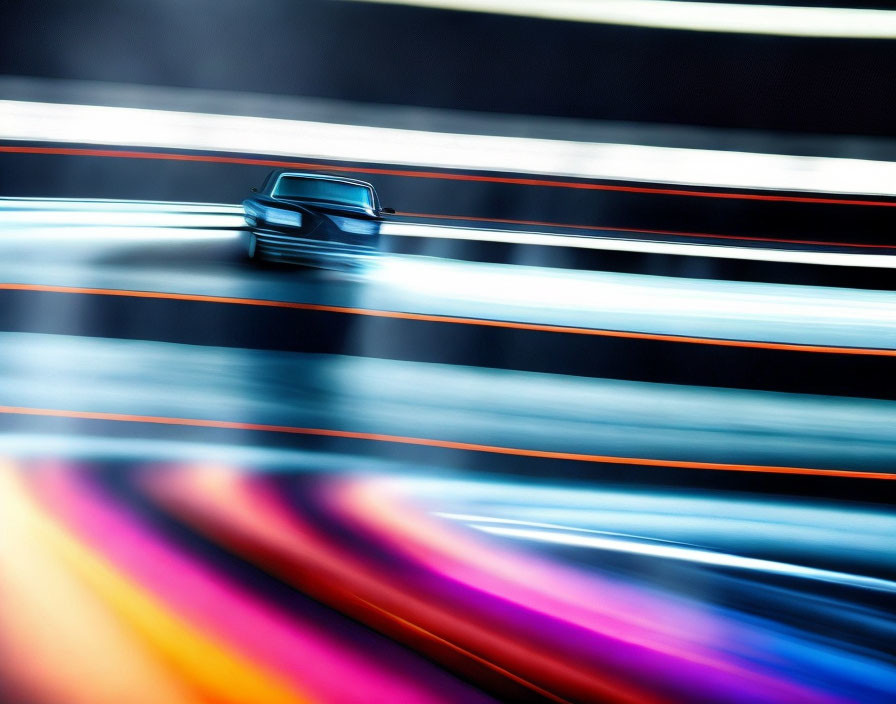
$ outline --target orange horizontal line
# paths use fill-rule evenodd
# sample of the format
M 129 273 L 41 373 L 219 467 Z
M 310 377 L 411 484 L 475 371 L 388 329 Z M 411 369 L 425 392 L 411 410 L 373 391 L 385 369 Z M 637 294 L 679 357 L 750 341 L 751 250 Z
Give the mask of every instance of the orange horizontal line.
M 539 178 L 492 176 L 480 174 L 373 167 L 343 166 L 307 162 L 289 161 L 243 157 L 111 149 L 20 146 L 0 145 L 0 152 L 13 153 L 167 160 L 252 165 L 276 168 L 294 168 L 418 178 L 497 183 L 517 185 L 678 196 L 796 203 L 896 207 L 896 201 L 869 200 L 823 197 L 773 195 L 764 193 L 741 193 L 717 191 L 700 191 L 677 188 L 626 186 L 621 185 Z
M 820 476 L 865 479 L 896 480 L 896 473 L 823 469 L 800 467 L 721 463 L 561 452 L 500 446 L 365 432 L 216 420 L 86 411 L 9 406 L 0 406 L 0 413 L 5 414 L 141 423 L 305 435 L 374 441 L 546 459 L 579 461 L 595 463 L 689 469 Z
M 782 351 L 891 357 L 896 357 L 896 349 L 848 347 L 754 341 L 588 328 L 547 324 L 460 317 L 455 316 L 360 308 L 296 302 L 183 293 L 127 290 L 35 284 L 0 283 L 0 290 L 10 290 L 157 299 L 279 308 L 450 324 L 457 324 L 530 331 L 667 342 Z
M 896 244 L 875 244 L 777 238 L 666 230 L 563 223 L 555 222 L 474 216 L 421 213 L 397 211 L 395 215 L 404 217 L 490 223 L 508 224 L 607 232 L 618 232 L 709 239 L 722 239 L 726 240 L 788 244 L 815 245 L 837 247 L 888 249 L 896 249 Z

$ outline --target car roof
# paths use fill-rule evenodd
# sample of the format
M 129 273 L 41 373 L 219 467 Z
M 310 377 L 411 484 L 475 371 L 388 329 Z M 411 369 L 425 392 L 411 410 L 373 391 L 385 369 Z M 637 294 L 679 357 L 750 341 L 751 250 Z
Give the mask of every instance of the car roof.
M 272 186 L 281 176 L 291 176 L 342 182 L 369 188 L 375 192 L 375 190 L 371 184 L 367 182 L 350 178 L 321 173 L 311 173 L 295 171 L 290 169 L 281 169 L 273 171 L 266 177 L 263 188 L 265 190 Z

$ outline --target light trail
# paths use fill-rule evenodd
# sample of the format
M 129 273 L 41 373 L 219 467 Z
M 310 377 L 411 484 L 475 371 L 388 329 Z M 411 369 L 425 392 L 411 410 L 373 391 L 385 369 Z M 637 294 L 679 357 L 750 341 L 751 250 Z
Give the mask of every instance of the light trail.
M 896 163 L 848 158 L 798 156 L 729 151 L 436 132 L 320 122 L 134 108 L 30 102 L 0 100 L 0 140 L 90 144 L 267 155 L 373 164 L 390 164 L 455 170 L 547 175 L 570 178 L 692 185 L 723 189 L 746 189 L 862 195 L 896 196 Z M 724 198 L 752 198 L 799 201 L 799 197 L 762 194 L 691 193 L 667 189 L 615 186 L 615 190 Z M 401 174 L 421 177 L 527 183 L 525 179 L 457 174 Z M 200 161 L 215 160 L 201 155 L 155 156 Z M 570 184 L 566 187 L 614 190 L 603 184 Z M 529 185 L 546 185 L 543 179 L 529 179 Z M 217 160 L 240 163 L 237 157 L 221 157 Z M 829 202 L 851 202 L 841 198 Z
M 441 220 L 542 227 L 612 233 L 612 232 L 701 239 L 717 239 L 733 241 L 830 247 L 880 249 L 896 250 L 896 244 L 878 244 L 837 241 L 794 239 L 771 237 L 764 237 L 703 232 L 691 232 L 674 230 L 639 228 L 605 225 L 581 224 L 466 215 L 422 213 L 397 211 L 396 216 L 421 219 L 434 219 Z
M 692 461 L 656 458 L 646 458 L 564 452 L 492 445 L 447 440 L 321 428 L 310 428 L 199 418 L 184 418 L 77 410 L 5 406 L 0 406 L 0 414 L 163 425 L 302 435 L 423 446 L 435 448 L 535 458 L 604 464 L 666 468 L 810 476 L 851 479 L 896 480 L 896 473 L 852 470 Z
M 40 200 L 0 199 L 0 222 L 5 224 L 0 242 L 0 290 L 193 301 L 202 303 L 279 308 L 411 321 L 742 348 L 892 357 L 896 348 L 896 296 L 893 292 L 669 277 L 453 260 L 427 256 L 383 255 L 362 272 L 351 276 L 305 271 L 269 271 L 242 264 L 240 206 L 168 203 L 48 201 L 44 212 Z M 576 250 L 662 252 L 798 260 L 801 264 L 842 263 L 853 268 L 892 270 L 896 257 L 865 254 L 864 258 L 839 252 L 790 251 L 575 236 L 547 233 L 387 222 L 387 237 L 419 238 L 443 256 L 453 254 L 435 245 L 442 238 L 473 242 L 494 239 L 513 245 L 567 247 L 571 256 Z M 518 250 L 510 251 L 507 259 L 518 259 Z M 402 246 L 395 238 L 386 247 Z M 70 218 L 77 226 L 64 225 Z
M 896 269 L 896 257 L 886 254 L 848 253 L 727 246 L 595 237 L 587 238 L 571 235 L 477 228 L 470 228 L 408 223 L 385 223 L 382 229 L 383 234 L 396 236 L 450 239 L 573 248 L 603 251 L 614 251 L 723 259 L 831 266 Z
M 677 545 L 671 545 L 650 541 L 626 540 L 568 529 L 552 530 L 479 524 L 473 523 L 472 527 L 485 533 L 519 539 L 567 546 L 602 550 L 675 560 L 710 566 L 747 570 L 798 578 L 817 580 L 889 593 L 896 592 L 896 583 L 887 580 L 791 564 L 775 561 L 741 556 Z
M 554 0 L 546 3 L 539 0 L 362 0 L 368 2 L 519 16 L 544 19 L 693 31 L 776 35 L 781 36 L 865 39 L 896 39 L 896 11 L 841 7 L 786 6 L 770 4 L 743 4 L 723 2 L 692 2 L 680 0 Z
M 659 341 L 665 342 L 814 353 L 896 357 L 896 349 L 849 347 L 710 338 L 617 330 L 605 330 L 533 323 L 382 310 L 282 301 L 150 291 L 123 290 L 32 284 L 0 283 L 0 291 L 22 291 L 186 301 L 291 309 L 414 321 L 468 325 L 533 331 Z

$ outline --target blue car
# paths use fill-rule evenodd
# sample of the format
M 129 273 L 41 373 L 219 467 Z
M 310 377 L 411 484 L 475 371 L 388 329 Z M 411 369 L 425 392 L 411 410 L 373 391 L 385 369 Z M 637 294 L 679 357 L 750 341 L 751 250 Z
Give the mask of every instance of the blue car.
M 382 215 L 396 212 L 390 208 L 381 208 L 375 189 L 369 183 L 343 177 L 278 170 L 270 173 L 260 189 L 252 189 L 254 194 L 243 202 L 245 219 L 249 227 L 247 250 L 249 258 L 269 261 L 323 265 L 359 265 L 378 253 Z

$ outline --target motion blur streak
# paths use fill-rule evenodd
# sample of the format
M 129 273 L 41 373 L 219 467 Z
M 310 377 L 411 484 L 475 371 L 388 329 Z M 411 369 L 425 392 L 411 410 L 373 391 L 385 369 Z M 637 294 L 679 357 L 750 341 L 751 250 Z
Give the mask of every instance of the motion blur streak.
M 896 130 L 886 76 L 896 69 L 896 13 L 804 0 L 734 0 L 151 0 L 0 2 L 0 704 L 896 704 Z M 280 175 L 310 178 L 269 215 L 260 200 Z
M 234 206 L 155 203 L 0 199 L 0 217 L 19 212 L 20 221 L 4 226 L 0 247 L 0 281 L 5 289 L 188 300 L 316 310 L 493 327 L 524 328 L 601 336 L 636 337 L 728 346 L 806 346 L 792 349 L 889 356 L 896 347 L 896 295 L 892 292 L 741 281 L 709 280 L 461 261 L 431 257 L 383 254 L 378 265 L 354 279 L 336 282 L 302 273 L 263 271 L 241 265 L 245 255 L 239 247 L 239 231 L 227 229 L 193 227 L 208 215 L 237 218 Z M 436 238 L 453 235 L 473 240 L 500 236 L 518 244 L 533 236 L 568 246 L 649 247 L 658 243 L 572 237 L 392 223 L 388 226 L 411 237 Z M 808 258 L 816 255 L 840 257 L 848 265 L 867 260 L 829 252 L 689 246 L 694 253 L 735 252 L 735 256 Z M 176 216 L 177 227 L 125 227 L 130 217 L 142 223 Z M 62 212 L 85 225 L 74 227 L 52 222 Z M 895 266 L 896 256 L 871 257 L 871 265 Z M 93 213 L 97 222 L 118 223 L 103 227 L 89 225 Z
M 469 504 L 482 497 L 502 496 L 496 485 L 432 483 L 371 478 L 307 481 L 286 478 L 272 482 L 261 476 L 247 477 L 221 468 L 181 469 L 144 475 L 145 485 L 166 510 L 313 596 L 406 642 L 410 639 L 437 661 L 454 661 L 468 677 L 476 677 L 476 661 L 456 663 L 458 654 L 474 652 L 497 667 L 478 676 L 495 688 L 494 678 L 510 672 L 559 698 L 586 701 L 609 697 L 621 701 L 705 701 L 784 702 L 885 701 L 892 692 L 892 665 L 878 657 L 850 654 L 802 629 L 773 625 L 734 610 L 700 603 L 598 567 L 592 570 L 565 565 L 559 556 L 535 555 L 511 544 L 493 543 L 428 513 L 435 506 L 456 502 Z M 738 589 L 751 589 L 751 582 L 740 582 Z
M 821 353 L 891 357 L 896 356 L 896 350 L 881 348 L 863 348 L 707 338 L 626 331 L 592 329 L 519 322 L 456 317 L 406 312 L 344 307 L 283 301 L 251 299 L 151 291 L 138 291 L 29 284 L 0 283 L 0 290 L 15 291 L 33 291 L 91 296 L 106 296 L 161 299 L 319 311 L 355 315 L 413 320 L 451 324 L 506 328 L 570 334 L 652 340 L 694 344 Z
M 707 2 L 690 2 L 682 0 L 557 0 L 547 3 L 536 0 L 365 0 L 363 1 L 477 12 L 496 13 L 548 19 L 698 31 L 763 34 L 790 36 L 885 39 L 896 38 L 896 13 L 890 11 L 841 7 L 778 6 L 769 4 L 746 4 Z
M 858 159 L 774 154 L 467 134 L 459 134 L 282 119 L 133 108 L 0 100 L 0 140 L 93 144 L 288 156 L 361 163 L 377 163 L 481 171 L 541 174 L 578 178 L 680 184 L 725 188 L 896 196 L 896 163 Z M 743 197 L 736 194 L 702 194 L 709 197 Z M 787 200 L 788 196 L 775 196 L 775 200 Z M 591 183 L 571 187 L 595 187 Z
M 624 552 L 740 569 L 758 570 L 791 576 L 796 576 L 896 593 L 896 583 L 886 580 L 853 576 L 828 570 L 804 568 L 789 564 L 750 558 L 740 558 L 687 547 L 657 544 L 649 545 L 629 540 L 590 535 L 558 525 L 547 525 L 551 530 L 541 530 L 529 528 L 486 525 L 479 525 L 475 528 L 484 532 L 502 536 L 566 545 Z M 483 523 L 489 523 L 489 519 L 483 519 Z
M 178 704 L 201 701 L 155 658 L 150 657 L 134 633 L 120 627 L 114 614 L 97 594 L 88 588 L 46 543 L 45 533 L 50 519 L 43 515 L 28 496 L 14 467 L 4 464 L 0 469 L 0 585 L 4 597 L 0 601 L 0 671 L 15 700 L 26 701 L 24 693 L 28 692 L 33 701 L 64 701 L 76 704 L 118 704 L 125 699 L 136 704 L 156 704 L 161 701 Z
M 423 446 L 504 455 L 607 464 L 720 471 L 835 477 L 851 479 L 896 480 L 896 473 L 882 472 L 869 472 L 854 470 L 707 462 L 654 458 L 630 457 L 563 452 L 526 448 L 508 447 L 439 439 L 380 434 L 328 428 L 313 428 L 251 423 L 212 419 L 184 418 L 58 409 L 0 406 L 0 414 L 48 417 L 225 429 L 328 437 Z
M 17 479 L 10 476 L 8 468 L 4 473 L 4 483 L 13 485 L 4 487 L 5 500 L 13 504 L 12 512 L 23 511 L 37 542 L 45 547 L 108 606 L 109 610 L 156 651 L 156 655 L 185 680 L 190 689 L 194 689 L 201 699 L 236 704 L 246 699 L 287 704 L 308 701 L 282 684 L 274 673 L 265 673 L 195 630 L 171 612 L 149 592 L 123 575 L 92 549 L 73 538 L 63 527 L 32 504 L 15 485 Z M 57 607 L 68 608 L 66 602 L 57 602 Z M 89 632 L 81 634 L 89 637 Z
M 25 232 L 32 232 L 39 227 L 48 228 L 57 227 L 63 235 L 66 225 L 88 225 L 92 227 L 129 225 L 159 227 L 158 237 L 165 237 L 164 227 L 217 228 L 243 228 L 244 224 L 242 209 L 236 205 L 116 200 L 96 200 L 25 198 L 0 198 L 0 207 L 4 212 L 4 220 L 10 224 L 32 226 Z M 851 249 L 896 249 L 896 245 L 837 241 L 758 237 L 710 232 L 696 232 L 528 220 L 456 214 L 404 212 L 398 211 L 395 216 L 419 221 L 433 220 L 549 228 L 556 234 L 572 231 L 584 231 L 612 235 L 617 234 L 648 235 L 708 240 L 726 240 L 839 248 Z M 564 240 L 563 244 L 574 246 L 583 242 L 579 240 Z M 424 235 L 438 235 L 439 230 L 424 231 Z M 414 232 L 413 228 L 405 234 L 410 235 Z M 86 236 L 80 229 L 80 236 Z
M 33 225 L 74 227 L 85 226 L 105 228 L 115 226 L 123 228 L 239 228 L 244 227 L 244 221 L 238 214 L 226 211 L 219 214 L 164 212 L 152 213 L 138 207 L 128 210 L 120 208 L 113 210 L 77 212 L 66 210 L 43 212 L 35 212 L 33 208 L 15 210 L 16 206 L 21 207 L 21 203 L 15 203 L 4 209 L 3 217 L 4 225 L 21 226 Z M 71 233 L 80 238 L 90 234 L 76 229 Z
M 147 668 L 158 660 L 164 671 L 139 694 L 147 701 L 261 702 L 362 701 L 365 689 L 383 700 L 431 704 L 453 701 L 485 702 L 484 696 L 455 682 L 415 656 L 406 654 L 332 615 L 322 622 L 318 608 L 305 613 L 291 611 L 246 587 L 208 558 L 184 550 L 157 522 L 138 515 L 95 482 L 91 472 L 50 465 L 26 468 L 6 465 L 2 472 L 3 529 L 12 529 L 19 548 L 35 548 L 65 579 L 79 582 L 96 603 L 94 610 L 120 619 L 122 633 L 132 639 L 109 652 L 100 632 L 94 641 L 95 623 L 84 617 L 74 621 L 72 635 L 82 642 L 70 666 L 89 666 L 109 656 Z M 117 680 L 98 677 L 92 682 L 57 682 L 59 698 L 84 694 L 84 701 L 142 701 L 120 691 L 116 700 L 105 691 L 116 686 L 126 692 L 139 680 Z M 13 578 L 19 564 L 26 573 L 42 561 L 21 550 L 9 559 L 2 574 L 4 587 L 21 586 Z M 46 596 L 44 619 L 64 618 L 73 603 Z M 28 613 L 0 623 L 2 640 L 22 636 L 36 646 L 34 635 L 11 630 L 16 621 L 30 617 Z M 28 672 L 23 662 L 0 660 L 13 682 Z M 57 681 L 65 675 L 66 662 L 51 663 Z M 170 681 L 174 696 L 166 695 L 163 685 Z M 192 696 L 176 695 L 180 685 Z M 15 532 L 22 521 L 28 526 Z
M 614 232 L 669 236 L 690 238 L 732 240 L 785 244 L 794 244 L 835 247 L 856 248 L 896 249 L 896 245 L 792 239 L 765 237 L 756 237 L 703 232 L 689 232 L 640 228 L 613 227 L 608 225 L 588 225 L 478 216 L 406 212 L 398 211 L 397 216 L 412 218 L 462 221 L 482 223 L 504 224 L 590 231 L 595 232 Z
M 890 255 L 851 253 L 846 254 L 817 251 L 789 251 L 781 249 L 755 249 L 729 246 L 701 245 L 599 238 L 587 238 L 544 233 L 522 232 L 400 223 L 384 223 L 381 232 L 386 235 L 428 237 L 580 248 L 590 250 L 602 250 L 730 259 L 836 266 L 857 266 L 892 269 L 896 268 L 896 258 Z
M 895 693 L 896 663 L 892 657 L 891 594 L 872 587 L 896 572 L 893 516 L 884 509 L 801 499 L 799 503 L 694 490 L 612 489 L 586 482 L 570 487 L 548 483 L 455 478 L 395 471 L 397 467 L 364 470 L 356 459 L 322 472 L 310 453 L 302 471 L 270 471 L 187 461 L 143 466 L 101 459 L 79 464 L 26 460 L 5 463 L 0 472 L 0 537 L 0 588 L 14 599 L 1 602 L 0 643 L 20 656 L 0 658 L 3 677 L 24 697 L 83 702 L 120 702 L 123 684 L 147 681 L 147 688 L 127 701 L 205 702 L 252 701 L 393 701 L 429 703 L 488 700 L 472 684 L 505 700 L 778 703 L 890 702 Z M 618 538 L 643 547 L 619 562 L 617 546 L 599 542 L 560 551 L 546 543 L 481 533 L 484 525 L 540 525 L 549 531 Z M 713 562 L 674 559 L 658 547 L 714 553 Z M 834 592 L 823 566 L 832 559 L 849 569 Z M 115 456 L 115 444 L 94 443 L 93 457 Z M 112 663 L 118 671 L 93 678 L 76 677 Z M 785 554 L 792 571 L 775 569 Z
M 0 262 L 0 290 L 180 301 L 312 311 L 462 325 L 708 345 L 886 357 L 896 355 L 894 293 L 743 282 L 710 281 L 438 260 L 432 258 L 385 256 L 360 279 L 337 288 L 310 281 L 294 283 L 283 278 L 230 267 L 223 255 L 234 257 L 240 235 L 235 231 L 168 228 L 148 232 L 145 228 L 90 228 L 80 235 L 79 228 L 28 226 L 8 230 L 0 243 L 0 251 L 8 257 L 6 265 Z M 180 244 L 187 258 L 205 254 L 186 249 L 192 243 L 210 245 L 200 274 L 153 266 L 104 264 L 102 257 L 158 243 L 156 252 L 177 259 L 171 244 Z M 116 288 L 116 284 L 140 284 L 140 289 Z M 896 265 L 896 257 L 878 257 L 890 266 Z M 213 251 L 215 244 L 228 245 L 228 252 Z M 48 253 L 47 244 L 58 245 Z
M 850 199 L 834 197 L 779 195 L 763 193 L 744 193 L 689 190 L 608 184 L 583 181 L 566 181 L 555 179 L 543 179 L 458 173 L 449 171 L 437 172 L 376 167 L 345 166 L 312 162 L 283 161 L 245 157 L 205 155 L 170 152 L 158 152 L 58 147 L 45 147 L 0 145 L 0 153 L 76 156 L 233 164 L 334 172 L 394 176 L 413 178 L 505 184 L 591 191 L 614 191 L 630 193 L 667 195 L 732 200 L 747 200 L 791 203 L 844 205 L 878 207 L 896 207 L 896 202 L 865 199 Z M 763 184 L 757 184 L 754 188 L 765 188 Z M 786 157 L 800 159 L 813 157 Z M 882 195 L 892 195 L 888 190 Z M 788 190 L 806 190 L 795 188 Z

